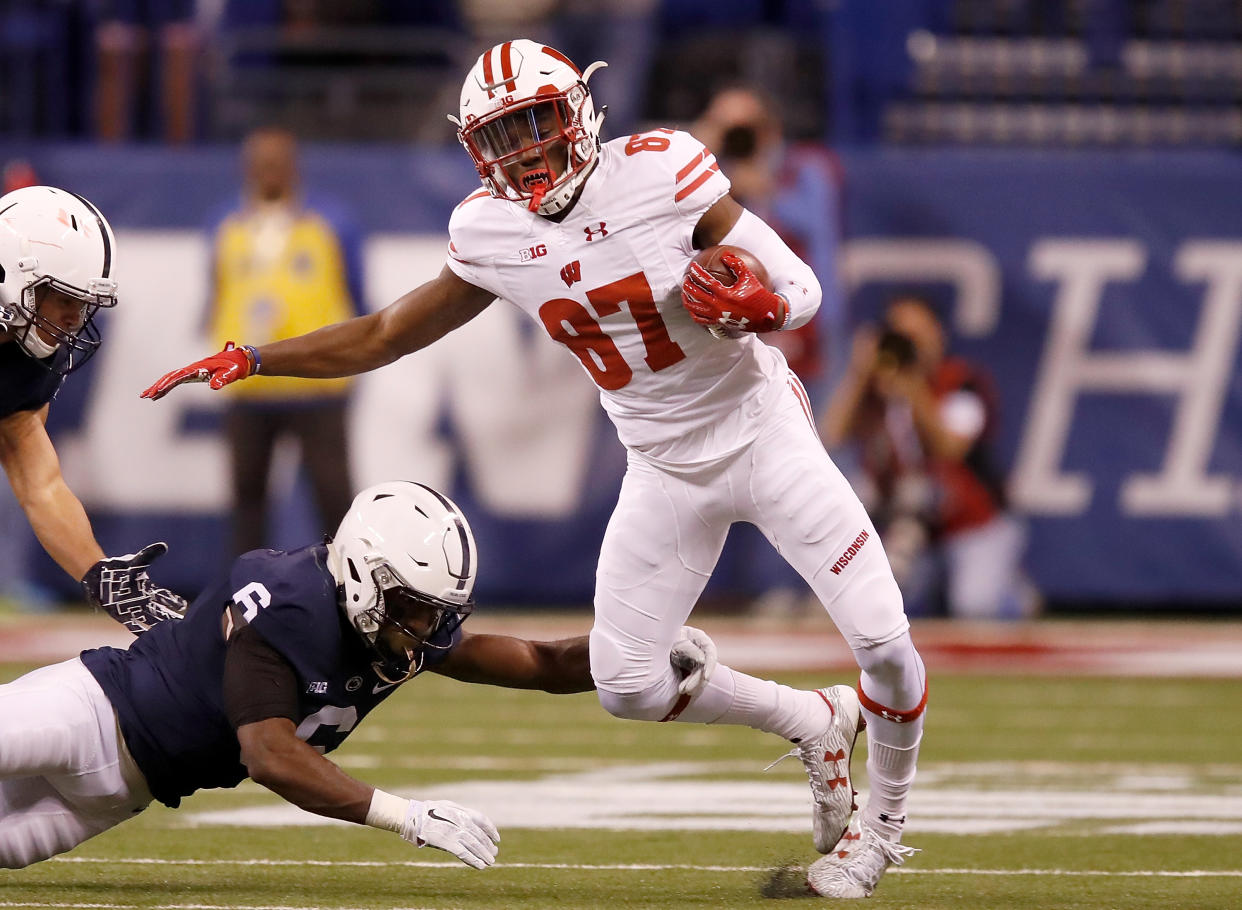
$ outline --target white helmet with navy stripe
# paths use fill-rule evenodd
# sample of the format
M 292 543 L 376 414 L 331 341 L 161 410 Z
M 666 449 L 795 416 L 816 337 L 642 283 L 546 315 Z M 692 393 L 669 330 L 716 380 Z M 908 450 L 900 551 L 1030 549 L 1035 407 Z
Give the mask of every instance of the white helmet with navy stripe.
M 422 483 L 393 481 L 371 486 L 357 495 L 330 544 L 329 566 L 341 591 L 342 607 L 349 622 L 376 654 L 375 671 L 385 680 L 398 683 L 420 671 L 427 650 L 447 647 L 453 631 L 473 609 L 472 593 L 477 569 L 476 547 L 470 527 L 460 509 L 447 497 Z M 399 650 L 391 648 L 392 641 L 400 641 Z M 383 635 L 386 628 L 397 635 Z
M 459 116 L 448 118 L 458 126 L 458 138 L 472 159 L 483 183 L 494 196 L 526 204 L 530 210 L 545 215 L 556 214 L 567 206 L 597 160 L 604 109 L 596 112 L 587 83 L 594 72 L 607 64 L 599 60 L 582 71 L 565 55 L 553 48 L 528 39 L 514 39 L 485 50 L 468 73 L 460 97 Z M 514 176 L 516 162 L 527 162 L 534 156 L 543 157 L 544 167 L 524 167 L 521 176 Z
M 8 330 L 28 353 L 59 372 L 68 372 L 84 363 L 99 346 L 99 336 L 92 319 L 99 308 L 116 304 L 115 240 L 111 227 L 97 208 L 83 197 L 48 185 L 20 188 L 0 197 L 0 327 Z M 81 326 L 69 332 L 39 314 L 37 291 L 45 285 L 83 303 Z M 60 347 L 67 348 L 69 356 L 46 362 Z

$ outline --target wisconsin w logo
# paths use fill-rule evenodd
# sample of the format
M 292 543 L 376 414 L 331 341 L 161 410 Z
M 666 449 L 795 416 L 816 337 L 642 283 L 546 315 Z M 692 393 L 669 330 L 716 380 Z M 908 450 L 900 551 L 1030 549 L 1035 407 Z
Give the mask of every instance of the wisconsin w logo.
M 562 268 L 560 272 L 560 276 L 568 288 L 573 284 L 581 280 L 580 260 L 575 260 Z

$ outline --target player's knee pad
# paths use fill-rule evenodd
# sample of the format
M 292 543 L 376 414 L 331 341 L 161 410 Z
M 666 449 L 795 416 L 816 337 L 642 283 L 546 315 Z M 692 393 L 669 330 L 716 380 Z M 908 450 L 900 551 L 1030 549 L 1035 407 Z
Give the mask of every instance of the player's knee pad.
M 868 647 L 855 649 L 854 655 L 862 671 L 860 688 L 864 703 L 871 701 L 886 708 L 907 711 L 917 706 L 920 712 L 926 696 L 926 677 L 923 663 L 907 630 L 892 640 Z
M 602 707 L 614 716 L 626 719 L 657 721 L 667 718 L 677 699 L 677 691 L 670 672 L 668 681 L 663 680 L 639 692 L 622 693 L 614 692 L 604 689 L 596 689 Z
M 638 647 L 628 643 L 624 645 L 611 635 L 597 627 L 591 630 L 589 641 L 591 673 L 597 688 L 617 693 L 632 693 L 639 692 L 648 687 L 654 674 L 651 669 L 655 662 L 654 647 Z M 666 650 L 662 662 L 667 665 L 668 658 Z
M 657 658 L 659 651 L 655 645 L 642 644 L 626 647 L 597 626 L 590 634 L 590 656 L 591 670 L 601 704 L 609 713 L 621 718 L 658 721 L 665 718 L 677 700 L 677 680 L 669 664 L 667 649 Z

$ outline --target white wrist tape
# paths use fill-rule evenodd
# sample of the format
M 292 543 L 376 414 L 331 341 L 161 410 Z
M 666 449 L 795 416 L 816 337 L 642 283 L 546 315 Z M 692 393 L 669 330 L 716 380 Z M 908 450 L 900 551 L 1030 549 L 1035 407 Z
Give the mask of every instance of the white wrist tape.
M 400 834 L 403 828 L 406 815 L 410 800 L 391 794 L 376 788 L 373 793 L 370 805 L 364 823 L 370 826 Z

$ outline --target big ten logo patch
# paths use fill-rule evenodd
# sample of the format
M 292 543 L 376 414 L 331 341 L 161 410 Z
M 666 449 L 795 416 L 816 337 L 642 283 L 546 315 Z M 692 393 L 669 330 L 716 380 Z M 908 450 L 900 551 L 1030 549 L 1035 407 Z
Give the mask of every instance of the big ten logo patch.
M 547 255 L 548 250 L 545 244 L 538 244 L 519 251 L 519 260 L 522 262 L 527 262 Z

